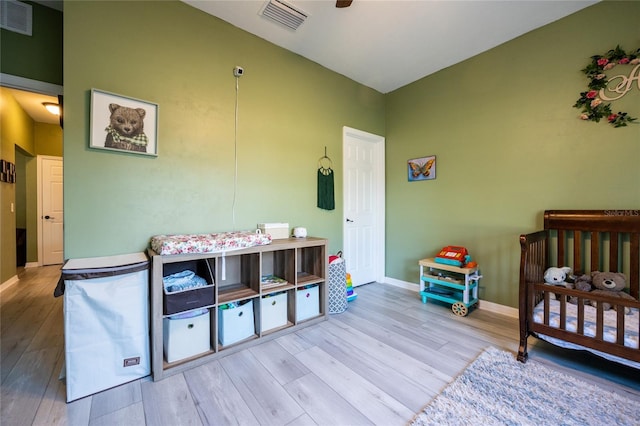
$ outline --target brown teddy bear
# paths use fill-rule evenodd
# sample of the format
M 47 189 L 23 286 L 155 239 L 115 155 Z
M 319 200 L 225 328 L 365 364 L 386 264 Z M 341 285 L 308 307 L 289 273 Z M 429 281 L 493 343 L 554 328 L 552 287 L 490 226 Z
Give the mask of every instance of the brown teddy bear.
M 593 271 L 592 274 L 592 284 L 594 288 L 591 294 L 605 295 L 635 301 L 636 299 L 623 291 L 626 287 L 626 274 L 621 273 Z M 602 307 L 605 311 L 612 308 L 611 304 L 604 302 Z M 592 306 L 597 306 L 597 301 L 591 301 Z M 625 307 L 625 314 L 629 313 L 629 308 Z
M 584 274 L 574 280 L 576 281 L 572 285 L 571 283 L 573 289 L 580 290 L 586 292 L 591 292 L 592 288 L 592 277 L 588 274 Z M 578 296 L 570 296 L 568 300 L 569 303 L 577 305 L 578 303 Z M 591 302 L 585 299 L 583 304 L 588 304 Z

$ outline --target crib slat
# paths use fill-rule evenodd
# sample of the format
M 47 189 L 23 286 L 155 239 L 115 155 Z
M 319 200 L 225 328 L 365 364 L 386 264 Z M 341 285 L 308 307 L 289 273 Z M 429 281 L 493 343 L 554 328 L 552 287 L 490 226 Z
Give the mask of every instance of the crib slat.
M 573 271 L 582 271 L 582 231 L 573 231 L 573 264 L 572 262 Z M 562 266 L 561 264 L 557 266 Z
M 565 295 L 560 295 L 560 300 L 559 298 L 560 306 L 560 319 L 559 328 L 563 330 L 566 330 L 566 300 L 567 300 Z
M 585 299 L 581 297 L 578 297 L 577 314 L 577 334 L 584 335 L 584 321 Z
M 599 340 L 603 340 L 604 322 L 604 316 L 603 314 L 604 312 L 602 303 L 598 302 L 596 308 L 596 329 L 595 338 Z
M 617 332 L 616 342 L 621 345 L 624 345 L 625 318 L 625 310 L 623 306 L 616 306 L 617 314 L 616 318 Z
M 565 256 L 565 231 L 563 230 L 558 230 L 557 233 L 557 241 L 558 245 L 556 265 L 554 266 L 561 267 L 564 265 L 566 257 Z
M 546 291 L 544 293 L 544 301 L 545 299 L 544 306 L 544 324 L 548 326 L 550 317 L 549 310 L 550 293 Z
M 630 241 L 630 258 L 629 287 L 631 296 L 635 298 L 635 299 L 639 299 L 640 276 L 640 260 L 640 234 L 635 233 L 631 234 Z
M 619 234 L 616 232 L 611 232 L 610 235 L 609 263 L 609 272 L 618 272 L 618 262 L 619 240 Z
M 594 271 L 602 271 L 603 269 L 601 264 L 600 255 L 600 232 L 591 232 L 591 249 L 590 262 L 590 266 L 589 270 Z

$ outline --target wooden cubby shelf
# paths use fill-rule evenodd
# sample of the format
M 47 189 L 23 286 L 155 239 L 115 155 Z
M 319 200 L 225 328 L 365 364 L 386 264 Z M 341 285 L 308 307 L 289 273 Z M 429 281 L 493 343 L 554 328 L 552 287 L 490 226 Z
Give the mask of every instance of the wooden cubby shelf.
M 274 239 L 271 244 L 221 253 L 159 255 L 149 248 L 148 253 L 151 260 L 151 339 L 152 371 L 154 382 L 231 353 L 327 319 L 328 309 L 328 241 L 321 237 Z M 208 282 L 207 289 L 199 287 L 176 294 L 164 292 L 163 278 L 189 269 Z M 172 309 L 166 312 L 167 299 L 170 298 Z M 272 276 L 282 280 L 269 281 L 266 277 Z M 184 308 L 175 310 L 177 306 L 184 302 Z M 270 285 L 262 285 L 262 279 Z

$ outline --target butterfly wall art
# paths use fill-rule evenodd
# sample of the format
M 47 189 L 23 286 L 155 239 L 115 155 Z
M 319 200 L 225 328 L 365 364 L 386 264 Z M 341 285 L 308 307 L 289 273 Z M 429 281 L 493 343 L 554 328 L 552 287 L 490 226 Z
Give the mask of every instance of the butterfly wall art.
M 436 156 L 429 156 L 425 157 L 408 160 L 408 180 L 411 181 L 431 180 L 436 178 Z

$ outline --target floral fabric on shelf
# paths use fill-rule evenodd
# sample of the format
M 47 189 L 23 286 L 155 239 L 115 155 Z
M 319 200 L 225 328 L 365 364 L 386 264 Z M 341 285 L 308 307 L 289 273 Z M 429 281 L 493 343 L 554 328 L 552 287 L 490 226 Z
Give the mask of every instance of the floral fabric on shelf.
M 271 235 L 246 231 L 244 232 L 230 232 L 206 234 L 159 235 L 151 238 L 151 248 L 157 253 L 161 255 L 167 255 L 197 253 L 208 253 L 221 252 L 245 248 L 260 245 L 266 245 L 271 243 Z

